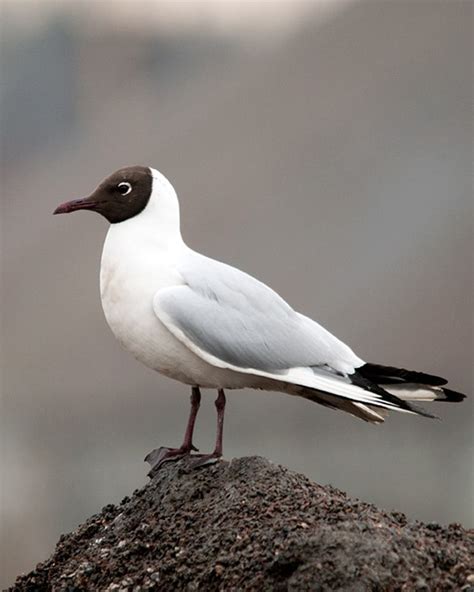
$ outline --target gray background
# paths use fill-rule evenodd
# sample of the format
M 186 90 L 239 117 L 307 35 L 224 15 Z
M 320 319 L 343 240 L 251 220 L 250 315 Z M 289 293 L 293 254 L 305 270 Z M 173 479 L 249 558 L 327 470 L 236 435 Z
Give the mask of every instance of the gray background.
M 88 194 L 105 175 L 126 164 L 150 164 L 168 175 L 180 195 L 184 237 L 193 248 L 237 266 L 267 282 L 300 311 L 312 316 L 348 343 L 365 359 L 449 376 L 454 388 L 471 393 L 473 357 L 472 292 L 473 267 L 471 74 L 472 2 L 351 2 L 322 17 L 315 9 L 283 33 L 259 28 L 257 19 L 232 34 L 200 23 L 173 32 L 148 26 L 128 28 L 117 18 L 94 23 L 93 2 L 82 12 L 70 4 L 48 12 L 40 24 L 23 27 L 10 1 L 2 4 L 2 314 L 2 544 L 1 586 L 49 555 L 57 538 L 109 502 L 116 502 L 147 481 L 143 456 L 158 444 L 180 444 L 188 409 L 188 389 L 146 369 L 119 348 L 103 319 L 98 292 L 98 266 L 107 223 L 89 212 L 54 218 L 50 215 L 57 203 Z M 472 397 L 462 405 L 430 406 L 443 422 L 392 414 L 385 426 L 375 427 L 282 393 L 230 392 L 225 429 L 225 457 L 260 454 L 363 499 L 422 520 L 473 522 Z M 207 393 L 197 426 L 197 443 L 203 451 L 211 448 L 214 436 L 214 394 Z

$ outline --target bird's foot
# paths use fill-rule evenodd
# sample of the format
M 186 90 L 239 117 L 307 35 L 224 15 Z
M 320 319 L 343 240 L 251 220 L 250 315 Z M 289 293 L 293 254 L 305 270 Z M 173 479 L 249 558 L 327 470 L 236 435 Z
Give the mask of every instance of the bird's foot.
M 150 464 L 151 468 L 148 475 L 151 479 L 159 470 L 162 465 L 167 462 L 179 460 L 180 459 L 191 454 L 191 451 L 195 451 L 199 450 L 192 444 L 188 446 L 182 446 L 179 448 L 160 447 L 148 453 L 144 460 Z
M 208 454 L 198 454 L 192 455 L 192 460 L 189 465 L 193 468 L 202 467 L 214 464 L 218 462 L 222 456 L 222 453 L 216 452 Z

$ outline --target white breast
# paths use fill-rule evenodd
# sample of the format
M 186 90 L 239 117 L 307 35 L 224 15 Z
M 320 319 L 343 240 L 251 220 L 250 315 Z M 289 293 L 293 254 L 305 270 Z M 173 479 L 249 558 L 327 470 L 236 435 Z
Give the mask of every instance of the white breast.
M 110 227 L 104 246 L 101 263 L 100 282 L 101 300 L 105 316 L 110 327 L 119 342 L 139 360 L 149 366 L 165 374 L 171 374 L 175 369 L 178 355 L 183 355 L 177 349 L 182 347 L 170 334 L 157 318 L 153 311 L 152 305 L 153 295 L 161 288 L 181 283 L 180 279 L 167 262 L 158 260 L 152 261 L 151 253 L 156 253 L 155 248 L 148 252 L 139 237 L 126 228 L 119 225 Z
M 141 234 L 137 234 L 132 226 L 125 223 L 110 227 L 103 249 L 100 274 L 100 288 L 102 305 L 106 319 L 112 331 L 122 346 L 137 359 L 149 367 L 167 376 L 188 384 L 216 388 L 241 388 L 251 382 L 247 376 L 211 366 L 192 352 L 173 336 L 159 320 L 152 309 L 153 298 L 157 291 L 166 287 L 183 284 L 183 280 L 176 270 L 174 263 L 187 247 L 183 243 L 177 248 L 176 244 L 172 249 L 164 248 L 157 243 L 153 244 Z

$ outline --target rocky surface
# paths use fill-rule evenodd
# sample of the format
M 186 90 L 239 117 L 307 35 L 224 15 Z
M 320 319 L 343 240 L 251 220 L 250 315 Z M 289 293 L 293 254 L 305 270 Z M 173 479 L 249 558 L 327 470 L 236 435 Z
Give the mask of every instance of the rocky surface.
M 296 473 L 258 457 L 248 457 L 193 470 L 186 460 L 166 465 L 150 483 L 116 506 L 108 505 L 73 532 L 61 537 L 52 556 L 29 574 L 20 576 L 10 590 L 15 592 L 52 590 L 56 592 L 170 590 L 235 591 L 239 590 L 272 591 L 391 591 L 474 590 L 474 535 L 455 523 L 447 527 L 410 521 L 401 513 L 383 511 L 369 504 L 348 498 L 344 493 L 329 486 L 321 486 Z

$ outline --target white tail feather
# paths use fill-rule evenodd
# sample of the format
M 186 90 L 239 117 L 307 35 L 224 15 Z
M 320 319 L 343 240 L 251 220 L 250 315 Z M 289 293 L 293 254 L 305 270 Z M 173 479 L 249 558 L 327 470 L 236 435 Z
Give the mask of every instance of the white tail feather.
M 405 401 L 422 401 L 429 402 L 445 398 L 443 391 L 440 387 L 416 384 L 412 383 L 402 383 L 400 384 L 381 384 L 380 386 L 385 390 L 399 398 Z
M 381 395 L 364 389 L 351 383 L 348 378 L 334 375 L 321 369 L 297 368 L 291 370 L 283 379 L 294 384 L 303 386 L 322 391 L 364 406 L 377 407 L 377 414 L 379 408 L 408 413 L 415 413 L 407 409 L 400 408 L 395 402 L 384 400 Z

